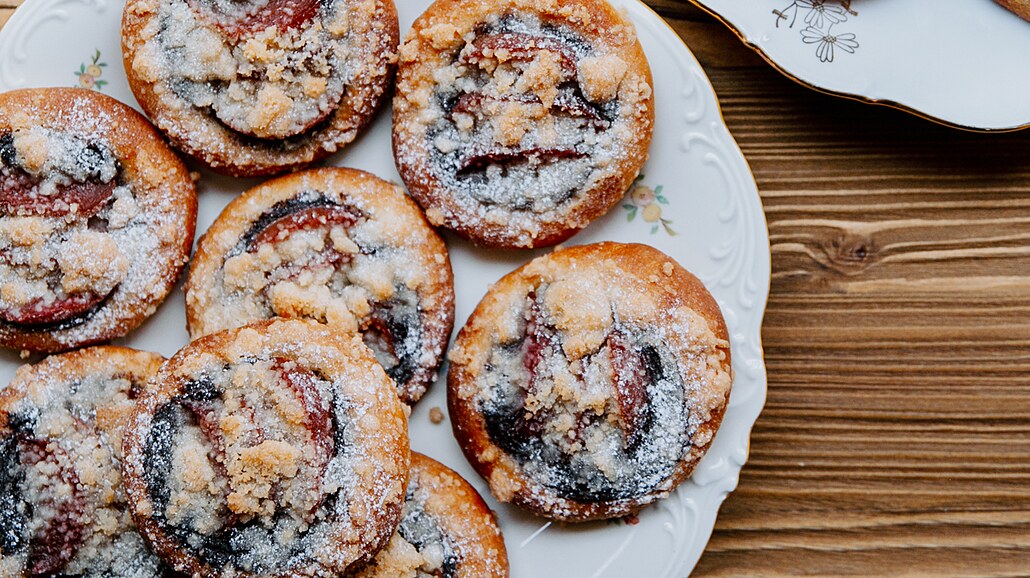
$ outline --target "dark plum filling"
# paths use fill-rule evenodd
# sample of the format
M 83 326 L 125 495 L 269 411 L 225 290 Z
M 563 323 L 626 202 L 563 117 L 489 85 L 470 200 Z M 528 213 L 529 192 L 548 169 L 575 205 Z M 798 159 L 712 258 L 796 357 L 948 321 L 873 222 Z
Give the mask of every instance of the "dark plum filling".
M 174 436 L 188 421 L 188 415 L 182 405 L 171 403 L 162 407 L 155 413 L 149 434 L 146 440 L 143 453 L 143 462 L 146 475 L 148 497 L 153 502 L 155 515 L 159 521 L 163 521 L 163 513 L 167 508 L 170 498 L 170 490 L 166 483 L 172 471 L 173 447 Z
M 341 56 L 347 42 L 347 28 L 337 23 L 339 11 L 348 9 L 340 2 L 324 0 L 170 0 L 161 3 L 159 10 L 160 31 L 155 38 L 162 52 L 163 79 L 174 93 L 209 119 L 229 131 L 247 145 L 286 152 L 305 145 L 310 133 L 326 125 L 339 107 L 347 87 L 345 63 Z
M 341 222 L 352 224 L 363 217 L 357 210 L 350 207 L 343 206 L 329 198 L 316 192 L 309 191 L 275 204 L 260 215 L 240 238 L 230 256 L 236 255 L 245 251 L 253 251 L 257 249 L 262 238 L 266 242 L 270 240 L 265 233 L 270 227 L 283 228 L 297 215 L 318 209 L 337 211 L 341 212 Z M 343 215 L 350 215 L 345 222 Z
M 12 132 L 7 132 L 0 135 L 0 163 L 5 167 L 12 167 L 16 164 L 17 158 L 17 151 L 14 145 L 14 136 Z
M 226 393 L 219 384 L 224 382 L 229 368 L 223 368 L 221 376 L 204 375 L 186 384 L 179 395 L 157 410 L 144 445 L 143 459 L 148 495 L 154 504 L 153 517 L 167 535 L 201 561 L 215 569 L 232 566 L 257 574 L 286 572 L 310 561 L 313 536 L 320 533 L 327 513 L 336 510 L 340 490 L 325 494 L 320 485 L 330 461 L 344 446 L 347 426 L 341 427 L 337 418 L 338 402 L 323 400 L 320 388 L 323 378 L 316 373 L 291 366 L 293 362 L 276 358 L 268 363 L 279 384 L 292 394 L 304 413 L 302 424 L 312 458 L 304 462 L 303 468 L 314 468 L 310 477 L 316 485 L 305 490 L 319 498 L 308 511 L 298 513 L 293 505 L 279 504 L 270 515 L 237 514 L 228 506 L 229 494 L 237 490 L 229 470 L 229 442 L 220 426 L 228 416 L 250 422 L 250 430 L 231 443 L 253 449 L 277 435 L 266 430 L 262 424 L 268 424 L 268 410 L 241 405 L 231 413 L 227 410 Z M 217 510 L 217 528 L 213 531 L 199 531 L 193 517 L 171 522 L 166 514 L 174 500 L 171 482 L 177 446 L 183 442 L 187 430 L 195 431 L 206 448 L 207 459 L 225 491 Z M 282 484 L 291 483 L 281 479 L 272 484 L 268 498 L 276 502 L 286 490 Z M 284 531 L 294 538 L 286 545 L 279 539 Z
M 103 296 L 89 291 L 72 294 L 60 300 L 48 303 L 40 297 L 23 306 L 16 308 L 8 308 L 0 307 L 0 319 L 24 331 L 35 331 L 39 332 L 64 330 L 83 324 L 98 311 L 113 293 L 115 289 Z
M 29 540 L 27 533 L 28 521 L 32 514 L 31 507 L 23 496 L 25 473 L 21 465 L 19 446 L 16 436 L 0 439 L 0 551 L 5 556 L 16 556 L 27 548 Z
M 248 1 L 204 0 L 191 0 L 190 5 L 200 15 L 208 18 L 219 27 L 222 32 L 234 38 L 250 33 L 259 32 L 274 25 L 280 30 L 289 30 L 301 27 L 317 15 L 321 7 L 329 3 L 322 0 L 270 0 L 266 2 Z
M 591 158 L 598 149 L 599 135 L 609 128 L 618 115 L 618 101 L 593 102 L 586 98 L 578 77 L 579 60 L 593 54 L 593 48 L 569 27 L 536 21 L 517 15 L 509 15 L 496 22 L 477 26 L 475 39 L 455 56 L 452 67 L 463 76 L 459 81 L 437 86 L 436 104 L 442 112 L 441 119 L 426 133 L 434 171 L 443 183 L 489 206 L 497 205 L 513 210 L 538 212 L 571 199 L 586 183 L 593 166 Z M 525 74 L 524 70 L 542 51 L 551 54 L 560 75 L 547 102 L 530 90 L 518 90 L 518 83 L 500 87 L 494 77 L 495 54 L 505 54 L 504 66 L 512 67 L 515 75 Z M 495 123 L 499 117 L 520 106 L 536 110 L 520 122 L 526 126 L 524 135 L 498 139 Z M 541 115 L 548 118 L 550 134 L 535 126 Z
M 441 566 L 430 573 L 436 578 L 453 578 L 457 572 L 459 559 L 451 541 L 443 532 L 437 520 L 425 511 L 424 506 L 416 495 L 413 487 L 409 486 L 405 506 L 404 514 L 397 531 L 400 536 L 421 552 L 431 547 L 442 549 L 443 557 Z M 419 573 L 426 573 L 424 569 Z
M 88 229 L 106 231 L 106 214 L 114 201 L 114 191 L 119 185 L 120 168 L 111 151 L 99 144 L 68 136 L 61 141 L 67 150 L 62 151 L 64 166 L 55 167 L 55 173 L 44 178 L 31 175 L 20 162 L 13 132 L 0 136 L 0 218 L 25 217 L 39 217 L 64 220 L 85 221 Z M 58 331 L 81 325 L 91 318 L 117 289 L 117 284 L 107 291 L 81 291 L 66 293 L 61 285 L 62 273 L 56 268 L 45 279 L 52 297 L 35 297 L 17 306 L 0 302 L 0 320 L 28 332 Z M 0 248 L 0 264 L 7 268 L 16 269 L 25 266 L 24 258 L 14 256 L 10 247 Z M 115 173 L 109 174 L 113 165 Z
M 372 314 L 363 323 L 361 329 L 364 342 L 370 347 L 390 377 L 398 384 L 405 384 L 414 377 L 419 367 L 419 357 L 421 350 L 421 325 L 416 296 L 413 292 L 403 287 L 398 287 L 396 297 L 384 303 L 375 304 Z
M 401 387 L 418 375 L 422 346 L 422 325 L 417 293 L 402 285 L 397 285 L 392 299 L 371 303 L 371 313 L 360 321 L 359 329 L 367 346 L 371 348 L 390 377 Z M 283 241 L 296 232 L 331 228 L 338 225 L 348 230 L 366 218 L 359 210 L 336 202 L 316 192 L 306 192 L 287 200 L 278 202 L 263 213 L 244 233 L 230 254 L 230 258 L 243 252 L 255 253 L 264 245 Z M 337 270 L 329 288 L 337 294 L 350 283 L 346 278 L 346 268 L 353 256 L 338 251 L 328 242 L 323 250 L 300 265 L 288 261 L 265 275 L 270 282 L 264 289 L 265 300 L 269 302 L 268 292 L 275 282 L 294 279 L 306 269 L 328 267 Z M 380 248 L 357 245 L 363 255 L 374 256 Z
M 285 215 L 271 222 L 254 234 L 248 243 L 248 251 L 252 253 L 257 252 L 262 245 L 275 243 L 285 239 L 295 232 L 316 229 L 326 229 L 336 225 L 341 225 L 346 228 L 354 224 L 358 219 L 353 212 L 344 207 L 334 206 L 310 206 Z M 268 278 L 271 283 L 295 279 L 306 270 L 326 267 L 336 269 L 350 261 L 351 255 L 336 251 L 332 246 L 328 246 L 302 264 L 290 262 L 285 263 L 268 273 Z
M 649 492 L 670 475 L 690 441 L 687 432 L 687 413 L 679 378 L 656 336 L 648 336 L 646 331 L 614 325 L 597 351 L 579 360 L 566 359 L 561 332 L 548 323 L 539 301 L 532 294 L 527 301 L 527 319 L 523 340 L 497 347 L 494 359 L 501 362 L 487 365 L 487 373 L 494 374 L 499 386 L 480 405 L 490 440 L 520 463 L 527 475 L 562 497 L 588 503 L 631 498 Z M 567 371 L 562 378 L 572 379 L 581 393 L 597 386 L 598 374 L 611 373 L 604 381 L 612 391 L 604 411 L 580 407 L 557 398 L 538 400 L 540 393 L 552 391 L 557 373 Z M 535 401 L 527 408 L 529 398 Z
M 31 576 L 55 576 L 75 555 L 85 535 L 85 504 L 78 478 L 67 454 L 56 443 L 26 437 L 22 432 L 0 441 L 0 549 L 6 556 L 16 556 L 27 552 L 26 573 Z M 26 495 L 29 491 L 28 470 L 42 465 L 44 469 L 57 472 L 47 474 L 46 487 L 35 490 L 43 492 L 52 485 L 61 485 L 69 491 L 39 497 L 43 511 L 51 512 L 53 517 L 43 521 L 35 533 L 30 535 L 30 523 L 36 510 Z
M 104 207 L 110 199 L 116 186 L 114 182 L 103 183 L 93 182 L 75 183 L 59 188 L 54 196 L 41 195 L 37 189 L 38 181 L 23 173 L 12 173 L 4 177 L 0 177 L 0 214 L 7 216 L 26 216 L 63 217 L 71 213 L 72 204 L 77 207 L 76 214 L 82 218 L 91 218 Z
M 138 374 L 131 361 L 124 372 L 120 368 L 125 358 L 97 356 L 89 351 L 51 358 L 15 378 L 12 386 L 15 396 L 0 404 L 0 524 L 0 559 L 10 557 L 0 574 L 13 569 L 11 576 L 102 578 L 112 577 L 141 578 L 173 576 L 157 557 L 149 554 L 128 513 L 120 482 L 120 449 L 113 446 L 147 376 Z M 95 367 L 113 364 L 119 369 L 101 373 Z M 56 377 L 52 371 L 55 365 L 71 373 Z M 141 354 L 139 358 L 156 363 L 157 355 Z M 75 368 L 85 358 L 91 366 Z

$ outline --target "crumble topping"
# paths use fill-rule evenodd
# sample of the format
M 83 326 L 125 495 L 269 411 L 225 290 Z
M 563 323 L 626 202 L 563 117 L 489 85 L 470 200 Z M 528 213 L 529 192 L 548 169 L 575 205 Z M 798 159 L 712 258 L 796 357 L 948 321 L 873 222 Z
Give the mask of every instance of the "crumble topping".
M 149 552 L 138 533 L 126 505 L 126 498 L 121 482 L 121 451 L 122 429 L 134 405 L 134 397 L 158 358 L 137 352 L 139 369 L 129 369 L 123 354 L 104 354 L 105 347 L 52 357 L 35 366 L 21 366 L 9 388 L 0 394 L 0 416 L 7 426 L 0 428 L 0 520 L 4 523 L 0 538 L 0 574 L 17 576 L 45 569 L 50 573 L 91 578 L 122 576 L 130 578 L 155 578 L 164 574 L 160 560 Z
M 586 504 L 644 499 L 649 502 L 671 491 L 670 479 L 685 460 L 696 459 L 711 440 L 713 414 L 725 406 L 733 376 L 728 367 L 728 342 L 717 336 L 710 322 L 673 293 L 679 285 L 665 285 L 671 263 L 657 264 L 658 275 L 651 279 L 639 278 L 593 255 L 588 263 L 538 259 L 522 268 L 516 287 L 496 294 L 487 307 L 488 325 L 478 323 L 471 339 L 455 344 L 448 357 L 470 375 L 452 392 L 482 413 L 487 435 L 494 445 L 479 454 L 480 463 L 493 463 L 490 485 L 493 492 L 502 502 L 528 492 L 548 510 L 562 515 L 565 500 Z
M 434 223 L 445 224 L 477 239 L 506 246 L 534 246 L 536 239 L 557 235 L 553 228 L 579 229 L 615 201 L 605 190 L 640 169 L 637 163 L 651 131 L 650 109 L 652 96 L 646 70 L 629 62 L 636 57 L 632 27 L 618 25 L 599 30 L 586 8 L 519 1 L 504 12 L 483 12 L 481 22 L 460 29 L 435 13 L 407 38 L 401 48 L 401 69 L 395 106 L 395 147 L 402 174 Z M 602 208 L 587 208 L 603 193 Z M 432 176 L 428 185 L 420 183 L 420 175 Z
M 202 8 L 186 0 L 170 0 L 157 4 L 159 29 L 150 31 L 151 39 L 135 56 L 132 66 L 140 76 L 150 82 L 164 81 L 190 106 L 210 113 L 226 126 L 240 133 L 268 139 L 281 139 L 301 134 L 335 111 L 353 72 L 348 67 L 351 2 L 317 3 L 308 20 L 293 12 L 283 12 L 282 1 L 266 7 L 267 1 L 214 2 L 212 7 Z M 256 30 L 240 30 L 241 23 L 262 15 L 266 9 L 277 12 Z M 359 6 L 369 10 L 366 3 Z
M 134 190 L 119 179 L 119 164 L 110 147 L 98 136 L 72 134 L 38 127 L 17 129 L 0 137 L 0 189 L 4 190 L 0 220 L 0 250 L 6 256 L 0 263 L 0 316 L 10 323 L 34 324 L 68 320 L 81 316 L 126 282 L 141 275 L 154 261 L 161 241 L 151 233 L 154 217 L 142 213 Z
M 274 320 L 196 341 L 167 362 L 155 379 L 160 389 L 145 399 L 128 432 L 126 478 L 135 513 L 153 518 L 147 536 L 182 568 L 205 574 L 336 576 L 384 545 L 399 515 L 408 465 L 406 414 L 386 376 L 355 336 L 332 331 L 311 321 Z
M 191 333 L 201 335 L 271 317 L 310 318 L 348 332 L 360 332 L 409 404 L 417 400 L 433 377 L 441 358 L 449 329 L 452 301 L 446 249 L 398 187 L 373 179 L 361 178 L 338 184 L 312 182 L 300 192 L 265 206 L 250 203 L 223 219 L 234 228 L 221 230 L 202 244 L 211 261 L 196 265 L 188 285 L 187 300 L 191 313 Z M 346 195 L 335 198 L 334 187 L 346 188 Z
M 387 545 L 356 578 L 452 578 L 459 576 L 495 577 L 507 575 L 506 553 L 497 549 L 494 540 L 501 538 L 494 515 L 484 507 L 477 493 L 457 474 L 424 456 L 413 454 L 412 468 L 402 517 L 398 528 Z

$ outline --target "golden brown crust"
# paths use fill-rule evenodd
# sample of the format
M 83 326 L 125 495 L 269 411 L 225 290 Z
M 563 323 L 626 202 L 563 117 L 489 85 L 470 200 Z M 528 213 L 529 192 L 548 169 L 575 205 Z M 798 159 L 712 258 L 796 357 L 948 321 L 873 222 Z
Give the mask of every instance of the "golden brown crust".
M 0 133 L 38 128 L 98 141 L 109 147 L 119 165 L 118 182 L 130 187 L 140 214 L 145 216 L 150 238 L 157 242 L 146 263 L 129 263 L 130 272 L 138 270 L 140 275 L 125 280 L 101 306 L 99 311 L 83 322 L 68 328 L 27 328 L 0 322 L 0 344 L 8 348 L 55 352 L 102 342 L 127 334 L 152 315 L 173 287 L 188 259 L 194 235 L 197 211 L 196 188 L 184 164 L 147 120 L 134 110 L 112 98 L 90 90 L 66 88 L 18 90 L 0 94 Z
M 159 560 L 147 551 L 128 513 L 120 481 L 122 433 L 138 396 L 163 361 L 161 355 L 121 347 L 99 346 L 48 357 L 38 363 L 20 367 L 10 385 L 0 392 L 0 445 L 7 460 L 13 447 L 21 454 L 22 484 L 3 486 L 9 501 L 5 509 L 5 544 L 21 543 L 14 551 L 6 550 L 0 558 L 0 576 L 22 576 L 43 568 L 60 575 L 104 575 L 163 576 Z M 20 500 L 28 504 L 26 521 L 10 515 Z M 49 547 L 37 548 L 28 544 L 44 535 L 50 539 Z M 70 479 L 78 481 L 70 499 L 62 482 Z M 48 456 L 29 466 L 23 456 L 34 454 Z M 63 528 L 60 534 L 49 534 L 48 529 Z M 36 536 L 26 536 L 30 528 L 34 528 Z M 3 463 L 0 467 L 10 468 L 12 463 Z M 40 465 L 39 473 L 31 471 Z
M 283 140 L 253 138 L 229 129 L 206 113 L 199 111 L 177 96 L 163 79 L 151 78 L 151 65 L 144 62 L 160 27 L 158 20 L 158 0 L 131 0 L 126 4 L 122 21 L 122 41 L 124 65 L 129 85 L 143 110 L 166 135 L 175 147 L 216 171 L 238 177 L 250 177 L 277 174 L 299 169 L 324 158 L 350 143 L 371 120 L 389 94 L 395 72 L 399 30 L 396 8 L 392 0 L 341 0 L 370 17 L 354 18 L 350 32 L 353 42 L 348 53 L 359 55 L 363 59 L 352 67 L 356 69 L 337 108 L 330 116 L 298 136 Z
M 228 205 L 200 241 L 186 281 L 187 328 L 193 338 L 274 316 L 313 318 L 344 331 L 388 330 L 391 323 L 370 326 L 377 315 L 387 315 L 395 321 L 416 320 L 405 339 L 395 336 L 394 351 L 400 358 L 389 370 L 405 403 L 414 404 L 434 380 L 453 327 L 454 305 L 453 277 L 447 247 L 402 188 L 361 170 L 323 167 L 274 179 L 245 192 Z M 237 245 L 274 206 L 310 197 L 309 207 L 329 199 L 335 208 L 361 214 L 356 223 L 319 224 L 282 236 L 264 252 L 255 247 L 243 252 Z M 299 267 L 329 250 L 337 264 L 314 263 L 315 276 L 273 279 L 276 270 Z M 300 239 L 301 234 L 314 230 L 325 231 L 315 240 Z M 406 305 L 407 316 L 394 303 L 411 298 L 416 301 Z M 293 215 L 303 213 L 304 205 L 298 205 Z
M 37 397 L 49 395 L 48 390 L 63 384 L 71 384 L 89 375 L 102 374 L 131 376 L 131 380 L 141 385 L 145 384 L 165 360 L 160 354 L 119 346 L 101 345 L 49 356 L 34 364 L 20 365 L 8 386 L 0 391 L 0 429 L 7 426 L 7 413 L 14 401 L 27 397 Z M 110 425 L 114 429 L 122 427 L 124 420 L 120 419 Z
M 451 550 L 454 578 L 506 578 L 509 574 L 505 544 L 494 514 L 471 485 L 450 468 L 420 453 L 412 452 L 412 466 L 409 483 L 408 511 L 417 510 L 426 514 L 437 524 L 445 542 Z M 403 572 L 409 572 L 426 563 L 425 558 L 435 558 L 428 563 L 439 562 L 435 552 L 423 556 L 402 537 L 396 534 L 391 544 L 378 558 L 355 578 L 395 578 Z
M 41 403 L 50 396 L 67 394 L 64 388 L 93 375 L 107 375 L 113 378 L 124 377 L 134 384 L 143 387 L 166 359 L 158 354 L 124 347 L 107 345 L 91 347 L 46 357 L 36 364 L 20 366 L 10 384 L 0 392 L 0 431 L 9 428 L 8 419 L 12 409 L 20 400 L 28 398 L 36 403 Z M 113 440 L 121 440 L 121 431 L 127 420 L 126 407 L 117 408 L 111 402 L 106 418 L 97 423 L 97 427 Z M 121 452 L 120 444 L 112 444 L 112 448 L 119 456 Z M 121 392 L 134 399 L 140 392 Z M 114 391 L 110 391 L 112 398 L 118 394 Z
M 202 382 L 213 371 L 237 371 L 224 385 L 213 378 L 214 388 L 229 387 L 246 394 L 245 372 L 269 365 L 301 377 L 280 377 L 264 382 L 279 413 L 255 415 L 266 408 L 224 410 L 219 425 L 229 441 L 221 451 L 238 442 L 239 419 L 260 420 L 260 444 L 245 447 L 238 455 L 256 458 L 255 468 L 289 466 L 290 448 L 283 428 L 294 428 L 304 443 L 318 445 L 319 439 L 332 445 L 323 475 L 311 466 L 312 455 L 307 449 L 292 457 L 303 459 L 301 470 L 273 469 L 273 484 L 285 484 L 268 498 L 262 498 L 260 484 L 246 491 L 256 498 L 281 502 L 291 495 L 316 506 L 318 510 L 287 510 L 290 506 L 279 504 L 280 514 L 316 516 L 301 532 L 315 533 L 300 562 L 287 569 L 273 556 L 261 576 L 337 576 L 368 561 L 386 543 L 400 518 L 409 467 L 406 409 L 397 398 L 392 383 L 357 336 L 337 332 L 312 321 L 274 319 L 200 338 L 173 356 L 153 379 L 153 386 L 137 406 L 124 437 L 124 480 L 134 519 L 151 548 L 178 571 L 199 575 L 256 576 L 240 567 L 244 563 L 230 556 L 222 567 L 217 568 L 173 536 L 162 522 L 173 509 L 157 510 L 159 503 L 149 489 L 158 472 L 148 472 L 148 445 L 164 435 L 153 430 L 159 410 L 210 397 L 211 389 Z M 233 493 L 219 497 L 220 508 L 239 513 L 232 496 L 245 493 L 239 485 L 232 485 Z M 318 481 L 319 494 L 287 485 L 301 479 Z M 210 487 L 204 484 L 178 492 L 205 500 Z M 320 379 L 301 394 L 297 379 Z M 327 411 L 332 414 L 333 430 L 327 430 L 329 415 L 313 421 L 311 416 Z M 170 474 L 189 480 L 196 472 L 181 471 Z M 239 551 L 245 556 L 261 546 L 254 544 Z M 253 474 L 244 471 L 239 480 L 254 482 Z M 256 512 L 267 512 L 268 502 L 260 501 Z M 223 475 L 236 476 L 226 460 Z M 290 534 L 274 534 L 274 540 L 286 539 Z M 300 399 L 301 407 L 288 400 Z M 170 441 L 172 451 L 180 446 Z
M 997 3 L 1003 6 L 1026 20 L 1030 21 L 1030 1 L 1024 0 L 996 0 Z
M 499 280 L 485 296 L 459 334 L 449 355 L 448 405 L 456 438 L 473 467 L 490 483 L 492 493 L 501 501 L 509 501 L 545 516 L 570 522 L 624 516 L 668 494 L 688 477 L 709 446 L 721 422 L 729 396 L 731 372 L 728 331 L 717 304 L 699 280 L 661 252 L 645 245 L 605 243 L 562 249 L 535 260 Z M 489 365 L 500 363 L 494 353 L 498 344 L 519 350 L 516 368 L 522 368 L 528 322 L 524 302 L 538 290 L 545 291 L 543 305 L 548 323 L 557 327 L 559 344 L 571 362 L 598 356 L 617 326 L 647 335 L 649 331 L 660 337 L 654 341 L 671 350 L 685 394 L 689 421 L 687 426 L 689 441 L 671 474 L 639 494 L 612 499 L 590 500 L 567 498 L 552 487 L 526 474 L 523 466 L 490 437 L 482 400 L 497 393 L 484 390 L 483 376 Z M 565 396 L 576 402 L 583 390 Z M 627 430 L 623 417 L 618 417 L 621 430 Z M 494 375 L 490 381 L 494 383 L 507 377 Z
M 651 70 L 631 24 L 605 0 L 438 0 L 417 20 L 402 44 L 394 106 L 393 146 L 398 169 L 412 196 L 425 208 L 432 223 L 450 228 L 479 244 L 505 248 L 550 246 L 565 240 L 618 203 L 646 160 L 654 121 Z M 486 204 L 462 198 L 470 193 L 456 190 L 435 168 L 429 148 L 436 146 L 430 137 L 427 113 L 434 102 L 440 70 L 450 65 L 460 51 L 469 49 L 477 26 L 506 13 L 526 14 L 573 29 L 591 48 L 594 67 L 583 66 L 588 58 L 578 60 L 580 83 L 589 70 L 602 79 L 596 92 L 612 94 L 590 100 L 597 103 L 617 95 L 620 106 L 618 118 L 608 130 L 618 135 L 612 148 L 588 175 L 586 183 L 578 186 L 572 196 L 543 211 L 507 208 L 493 202 Z M 604 78 L 615 68 L 625 75 L 617 78 Z M 538 121 L 524 119 L 514 123 L 521 127 Z M 549 191 L 562 196 L 568 191 Z

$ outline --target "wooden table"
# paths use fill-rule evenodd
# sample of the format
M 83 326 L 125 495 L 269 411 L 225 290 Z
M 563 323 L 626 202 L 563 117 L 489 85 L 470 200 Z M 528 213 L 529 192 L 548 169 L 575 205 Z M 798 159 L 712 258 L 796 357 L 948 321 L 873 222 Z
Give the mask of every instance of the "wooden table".
M 704 66 L 720 98 L 727 123 L 754 171 L 769 222 L 773 259 L 772 290 L 763 332 L 769 379 L 768 403 L 754 430 L 751 456 L 736 491 L 727 500 L 695 576 L 902 575 L 1023 576 L 1030 574 L 1030 130 L 1007 134 L 972 134 L 938 126 L 905 113 L 826 96 L 797 85 L 770 68 L 720 24 L 685 0 L 648 0 L 682 36 Z M 0 25 L 5 22 L 20 0 L 0 0 Z

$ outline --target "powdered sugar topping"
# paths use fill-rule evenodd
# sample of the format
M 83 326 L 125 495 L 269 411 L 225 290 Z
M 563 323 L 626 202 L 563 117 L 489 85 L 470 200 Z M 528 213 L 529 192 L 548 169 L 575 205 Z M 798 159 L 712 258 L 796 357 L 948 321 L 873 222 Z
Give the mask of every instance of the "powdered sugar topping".
M 112 576 L 143 578 L 163 576 L 163 564 L 147 550 L 128 512 L 121 482 L 121 429 L 144 382 L 161 359 L 156 355 L 109 348 L 99 348 L 51 358 L 35 367 L 22 367 L 9 389 L 0 396 L 0 421 L 8 424 L 0 430 L 0 519 L 3 529 L 0 533 L 0 575 L 17 576 L 41 572 L 97 578 Z

